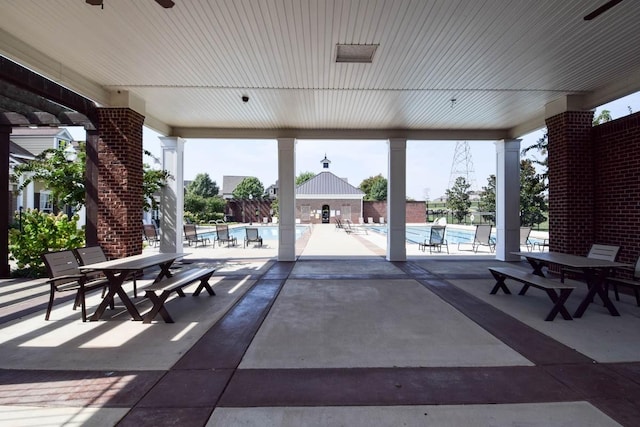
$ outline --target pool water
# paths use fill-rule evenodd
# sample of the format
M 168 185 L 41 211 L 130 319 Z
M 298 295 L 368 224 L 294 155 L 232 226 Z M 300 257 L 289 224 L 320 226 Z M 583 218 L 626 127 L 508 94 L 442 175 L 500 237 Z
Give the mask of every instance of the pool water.
M 258 225 L 254 227 L 249 226 L 249 228 L 258 228 L 259 235 L 265 240 L 278 240 L 278 226 L 272 226 Z M 246 235 L 246 231 L 247 226 L 237 227 L 229 228 L 230 237 L 234 237 L 239 241 L 243 241 Z M 310 229 L 310 227 L 305 225 L 297 225 L 295 230 L 296 234 L 296 240 L 300 238 L 304 233 Z M 216 238 L 216 234 L 215 230 L 204 232 L 199 232 L 198 235 L 213 240 Z
M 473 242 L 475 230 L 471 229 L 467 230 L 466 229 L 452 228 L 447 227 L 445 231 L 445 238 L 449 244 L 465 243 L 469 243 Z M 431 225 L 425 225 L 423 226 L 406 226 L 406 239 L 408 243 L 413 243 L 415 244 L 424 242 L 429 237 Z M 367 229 L 383 234 L 387 234 L 387 227 L 382 227 L 372 226 Z M 529 239 L 532 243 L 536 242 L 543 243 L 540 239 L 531 238 Z M 491 236 L 495 241 L 496 237 L 495 228 L 492 231 Z

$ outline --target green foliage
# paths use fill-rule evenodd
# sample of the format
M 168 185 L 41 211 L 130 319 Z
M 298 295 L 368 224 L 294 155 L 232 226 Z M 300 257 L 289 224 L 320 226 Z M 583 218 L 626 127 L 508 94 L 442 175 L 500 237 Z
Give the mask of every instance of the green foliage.
M 458 177 L 455 182 L 452 188 L 446 190 L 447 202 L 447 207 L 452 211 L 453 215 L 458 221 L 459 223 L 463 222 L 465 217 L 469 212 L 471 205 L 469 193 L 470 183 L 469 185 L 464 177 Z
M 24 180 L 19 189 L 23 190 L 30 182 L 42 182 L 47 190 L 51 191 L 54 207 L 58 209 L 66 205 L 70 206 L 77 210 L 84 204 L 85 196 L 85 163 L 86 155 L 83 143 L 80 143 L 76 151 L 77 158 L 73 161 L 68 161 L 65 156 L 65 146 L 63 145 L 56 149 L 48 149 L 39 154 L 35 159 L 27 163 L 16 166 L 12 178 L 12 182 L 18 182 L 19 177 L 23 177 Z
M 186 193 L 184 201 L 184 217 L 195 223 L 199 223 L 215 221 L 217 219 L 222 219 L 224 215 L 223 213 L 226 202 L 220 196 L 210 197 L 205 197 L 188 192 Z
M 483 187 L 480 196 L 478 207 L 481 212 L 493 212 L 489 215 L 482 215 L 485 221 L 489 220 L 495 222 L 496 198 L 496 176 L 492 174 L 487 179 L 488 182 L 486 187 Z
M 545 213 L 549 210 L 545 198 L 546 185 L 542 176 L 537 174 L 532 162 L 526 159 L 521 161 L 520 182 L 520 223 L 524 226 L 534 226 L 545 221 L 546 219 Z
M 364 192 L 365 194 L 364 200 L 374 200 L 379 201 L 387 199 L 387 179 L 380 174 L 367 178 L 363 180 L 359 186 L 360 190 Z
M 612 121 L 613 119 L 609 110 L 602 110 L 598 115 L 594 117 L 593 122 L 593 126 L 594 126 L 607 122 Z
M 11 178 L 13 182 L 17 182 L 21 176 L 25 179 L 19 189 L 23 190 L 32 182 L 42 182 L 47 190 L 51 191 L 54 206 L 57 210 L 66 205 L 78 210 L 85 202 L 85 183 L 86 149 L 84 142 L 80 142 L 76 150 L 77 158 L 73 161 L 68 161 L 65 156 L 65 147 L 61 146 L 56 149 L 47 149 L 40 154 L 32 161 L 15 167 L 13 176 Z M 144 210 L 157 209 L 157 203 L 153 195 L 165 186 L 167 181 L 172 176 L 165 170 L 152 169 L 146 162 L 143 166 L 143 180 Z M 152 154 L 145 149 L 144 154 L 152 158 Z
M 152 169 L 149 164 L 145 163 L 143 165 L 143 209 L 147 212 L 158 209 L 158 203 L 155 197 L 156 193 L 166 186 L 168 180 L 173 178 L 169 172 L 165 170 Z M 149 157 L 153 158 L 152 153 L 147 150 L 144 150 L 144 154 Z
M 44 265 L 40 257 L 45 252 L 76 248 L 84 246 L 84 230 L 77 227 L 78 215 L 74 215 L 71 219 L 65 214 L 61 213 L 56 215 L 29 209 L 23 212 L 21 218 L 21 229 L 14 228 L 9 231 L 9 245 L 10 259 L 17 261 L 18 268 L 30 276 L 40 276 L 45 273 Z M 20 220 L 19 215 L 16 213 L 16 222 Z
M 271 205 L 272 216 L 275 217 L 279 217 L 279 201 L 276 197 L 276 199 L 272 200 Z
M 255 200 L 258 200 L 263 198 L 265 190 L 263 185 L 258 178 L 254 177 L 247 177 L 242 180 L 234 190 L 232 194 L 233 198 L 238 199 L 249 199 L 250 197 Z
M 535 168 L 532 161 L 528 159 L 522 159 L 520 166 L 520 222 L 522 226 L 533 226 L 542 223 L 546 220 L 545 213 L 549 210 L 545 198 L 546 185 L 542 174 L 536 174 Z M 495 212 L 496 206 L 496 177 L 492 174 L 488 179 L 488 185 L 484 187 L 480 197 L 479 207 L 481 211 L 490 212 Z
M 219 194 L 219 189 L 215 181 L 212 181 L 207 173 L 200 173 L 195 176 L 193 181 L 187 186 L 187 193 L 189 193 L 207 198 L 213 197 Z
M 295 181 L 295 185 L 298 186 L 316 176 L 316 174 L 312 172 L 308 171 L 304 172 L 302 172 L 296 177 Z
M 373 184 L 371 188 L 371 192 L 370 196 L 372 200 L 383 201 L 387 199 L 387 180 L 383 178 L 383 179 L 376 180 Z

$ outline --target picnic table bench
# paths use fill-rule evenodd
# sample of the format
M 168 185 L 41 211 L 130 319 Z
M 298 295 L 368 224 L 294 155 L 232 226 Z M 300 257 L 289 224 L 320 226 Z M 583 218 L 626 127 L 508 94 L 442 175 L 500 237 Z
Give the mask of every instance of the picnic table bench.
M 182 288 L 200 279 L 200 283 L 194 292 L 192 296 L 198 296 L 204 288 L 212 297 L 215 293 L 208 282 L 209 279 L 216 270 L 213 268 L 194 268 L 192 269 L 187 269 L 177 272 L 170 277 L 161 281 L 154 283 L 145 289 L 145 295 L 153 304 L 151 310 L 143 316 L 143 323 L 150 323 L 156 316 L 159 313 L 166 323 L 175 323 L 169 314 L 164 305 L 171 293 L 176 292 L 180 298 L 185 296 Z
M 565 320 L 571 320 L 572 317 L 564 305 L 575 286 L 570 285 L 556 281 L 518 269 L 509 267 L 489 267 L 488 269 L 496 280 L 496 283 L 490 293 L 495 295 L 500 288 L 506 294 L 511 294 L 504 281 L 508 278 L 524 284 L 518 295 L 524 295 L 531 286 L 545 291 L 554 304 L 553 307 L 545 319 L 547 321 L 552 321 L 559 312 Z

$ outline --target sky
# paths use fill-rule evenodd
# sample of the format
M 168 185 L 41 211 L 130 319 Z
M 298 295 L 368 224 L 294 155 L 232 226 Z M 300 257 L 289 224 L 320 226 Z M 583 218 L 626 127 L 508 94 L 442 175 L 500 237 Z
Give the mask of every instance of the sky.
M 223 175 L 256 176 L 266 188 L 277 181 L 277 140 L 187 139 L 185 144 L 184 161 L 184 180 L 192 180 L 199 173 L 207 173 L 218 185 L 222 191 Z M 298 140 L 296 146 L 296 176 L 303 172 L 321 173 L 321 160 L 326 156 L 331 162 L 329 171 L 342 178 L 346 178 L 350 184 L 357 187 L 366 178 L 380 174 L 387 178 L 387 142 L 382 140 L 367 141 L 315 140 Z M 457 141 L 417 141 L 407 140 L 407 197 L 416 200 L 433 200 L 444 195 L 449 183 Z M 471 177 L 473 190 L 481 190 L 487 183 L 487 178 L 496 171 L 496 154 L 494 141 L 468 141 L 474 173 Z M 635 112 L 640 110 L 640 91 L 597 108 L 595 114 L 604 109 L 610 110 L 613 120 L 630 114 L 629 107 Z M 160 159 L 161 152 L 159 134 L 145 127 L 143 134 L 143 147 Z M 542 129 L 520 137 L 522 148 L 532 145 L 543 135 Z M 75 140 L 86 140 L 83 128 L 69 128 Z

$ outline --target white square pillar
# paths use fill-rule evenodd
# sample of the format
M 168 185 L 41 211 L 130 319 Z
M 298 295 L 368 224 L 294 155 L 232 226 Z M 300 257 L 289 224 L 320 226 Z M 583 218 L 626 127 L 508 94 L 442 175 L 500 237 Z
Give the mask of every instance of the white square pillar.
M 520 250 L 519 240 L 520 218 L 520 139 L 504 140 L 496 142 L 497 168 L 496 175 L 496 226 L 497 232 L 496 259 L 504 261 L 516 261 L 521 258 L 511 253 Z
M 387 200 L 387 250 L 386 259 L 390 261 L 406 261 L 406 139 L 402 138 L 393 138 L 388 140 L 388 177 Z
M 167 253 L 172 252 L 179 253 L 183 253 L 183 224 L 184 202 L 184 148 L 185 140 L 178 137 L 160 137 L 162 152 L 162 168 L 170 173 L 173 178 L 168 180 L 166 185 L 162 190 L 160 205 L 160 252 Z
M 278 138 L 278 187 L 279 223 L 279 238 L 278 261 L 295 261 L 296 257 L 295 245 L 296 241 L 295 225 L 295 138 Z

